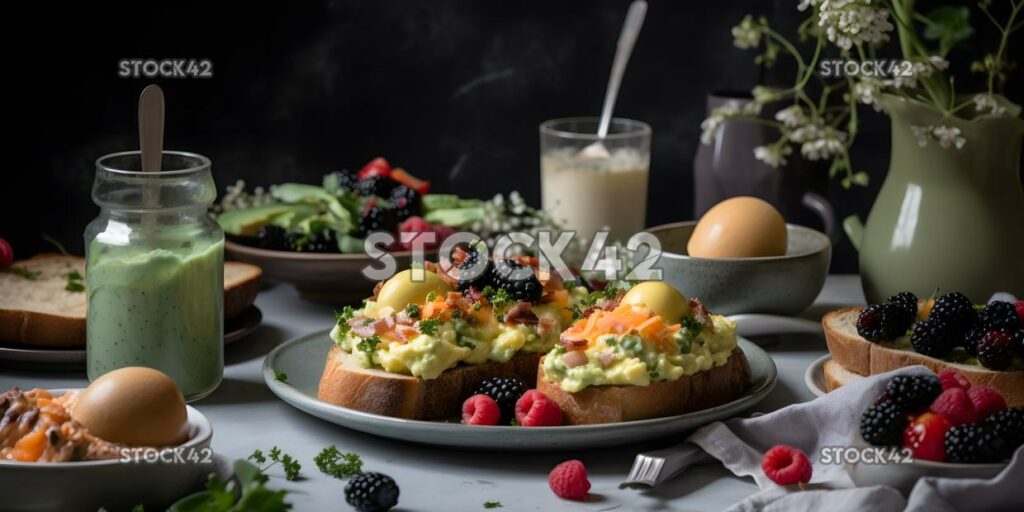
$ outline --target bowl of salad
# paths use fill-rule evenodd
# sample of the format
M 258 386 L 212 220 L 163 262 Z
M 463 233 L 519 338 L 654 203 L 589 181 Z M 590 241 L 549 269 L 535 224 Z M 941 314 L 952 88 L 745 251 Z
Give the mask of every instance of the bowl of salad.
M 471 231 L 490 244 L 500 235 L 512 231 L 527 231 L 555 227 L 549 217 L 542 212 L 526 205 L 517 192 L 487 200 L 461 198 L 455 195 L 430 193 L 431 184 L 378 156 L 356 172 L 345 170 L 332 172 L 324 176 L 320 184 L 286 183 L 246 191 L 244 181 L 232 185 L 212 213 L 227 235 L 226 253 L 229 258 L 261 266 L 267 278 L 294 284 L 303 298 L 322 303 L 343 304 L 356 302 L 370 295 L 377 281 L 366 278 L 362 272 L 367 266 L 379 268 L 382 264 L 366 254 L 364 240 L 370 233 L 387 232 L 395 236 L 396 242 L 384 248 L 395 258 L 398 270 L 410 267 L 412 242 L 401 244 L 401 233 L 435 232 L 437 243 L 425 245 L 428 259 L 436 259 L 437 246 L 448 236 L 458 231 Z

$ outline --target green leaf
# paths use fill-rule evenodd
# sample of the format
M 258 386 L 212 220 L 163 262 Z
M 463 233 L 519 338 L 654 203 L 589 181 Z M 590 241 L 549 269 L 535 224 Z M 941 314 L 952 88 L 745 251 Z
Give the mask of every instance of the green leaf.
M 320 471 L 325 474 L 337 478 L 345 478 L 355 476 L 362 472 L 363 462 L 358 454 L 351 452 L 344 453 L 340 452 L 335 445 L 333 445 L 322 450 L 314 459 L 315 464 Z
M 245 460 L 238 459 L 234 461 L 233 468 L 235 472 L 235 476 L 244 487 L 248 487 L 251 483 L 262 483 L 267 481 L 267 477 L 263 474 L 257 466 Z
M 968 39 L 974 34 L 974 29 L 970 24 L 970 9 L 966 6 L 957 6 L 947 5 L 936 8 L 927 14 L 928 21 L 922 33 L 924 39 L 939 42 L 938 55 L 945 57 L 951 49 L 959 43 Z
M 275 371 L 274 374 L 274 378 L 276 381 L 283 382 L 287 382 L 288 377 L 286 372 L 280 371 Z
M 235 501 L 235 482 L 223 482 L 214 474 L 210 474 L 206 485 L 207 489 L 187 496 L 176 502 L 168 508 L 166 512 L 222 512 L 230 510 Z
M 291 509 L 291 505 L 284 501 L 287 491 L 283 490 L 276 491 L 272 491 L 261 485 L 253 485 L 245 489 L 241 498 L 235 506 L 229 509 L 228 512 L 283 512 Z
M 865 171 L 861 171 L 854 174 L 851 179 L 852 183 L 859 186 L 867 186 L 869 183 L 869 176 Z

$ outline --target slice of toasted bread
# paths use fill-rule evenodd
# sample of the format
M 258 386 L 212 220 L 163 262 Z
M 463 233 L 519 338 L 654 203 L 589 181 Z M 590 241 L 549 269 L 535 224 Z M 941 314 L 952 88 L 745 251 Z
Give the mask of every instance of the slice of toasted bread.
M 85 283 L 85 261 L 82 257 L 51 254 L 42 254 L 13 264 L 11 268 L 0 272 L 0 341 L 55 347 L 84 346 L 86 337 L 86 306 L 87 296 L 85 291 L 68 291 L 69 273 L 76 272 L 82 277 L 81 283 Z M 224 310 L 225 318 L 230 319 L 246 311 L 252 304 L 259 290 L 259 282 L 262 272 L 258 266 L 237 262 L 225 262 L 225 283 Z
M 827 345 L 833 361 L 847 371 L 863 376 L 878 374 L 913 365 L 924 365 L 937 373 L 949 369 L 955 370 L 965 375 L 972 385 L 993 387 L 1001 392 L 1010 406 L 1024 406 L 1024 371 L 999 371 L 987 369 L 982 366 L 957 363 L 943 360 L 924 355 L 912 350 L 893 348 L 870 342 L 859 335 L 856 329 L 856 321 L 861 308 L 845 308 L 827 313 L 822 320 Z M 837 379 L 836 384 L 845 383 L 843 379 Z
M 646 386 L 622 386 L 606 385 L 589 387 L 575 393 L 567 392 L 557 384 L 544 378 L 542 366 L 538 371 L 537 389 L 557 403 L 562 409 L 564 423 L 572 425 L 610 423 L 670 416 L 709 408 L 732 401 L 747 389 L 752 380 L 749 365 L 741 349 L 735 348 L 725 364 L 671 381 L 659 381 Z
M 352 355 L 335 346 L 329 352 L 319 386 L 318 399 L 329 403 L 374 414 L 408 419 L 435 420 L 454 418 L 458 417 L 463 402 L 484 379 L 495 377 L 513 377 L 527 383 L 535 382 L 537 369 L 541 354 L 521 352 L 505 363 L 489 363 L 469 365 L 459 365 L 444 372 L 436 379 L 426 379 L 374 369 L 363 368 Z
M 863 377 L 862 376 L 847 369 L 835 361 L 830 359 L 824 363 L 823 370 L 826 386 L 826 390 L 830 392 L 840 387 Z

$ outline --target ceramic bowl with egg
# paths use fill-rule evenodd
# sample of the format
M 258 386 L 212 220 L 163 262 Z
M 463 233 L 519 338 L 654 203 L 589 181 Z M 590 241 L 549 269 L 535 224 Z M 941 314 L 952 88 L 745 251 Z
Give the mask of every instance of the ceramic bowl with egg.
M 60 510 L 64 511 L 129 510 L 139 503 L 153 510 L 162 509 L 183 496 L 202 488 L 207 475 L 217 469 L 211 448 L 212 430 L 210 422 L 197 410 L 186 405 L 177 386 L 165 374 L 146 368 L 124 368 L 104 375 L 82 390 L 11 390 L 0 395 L 0 405 L 6 425 L 0 431 L 0 478 L 5 488 L 1 509 L 8 511 Z
M 698 221 L 677 222 L 646 229 L 659 240 L 662 252 L 656 266 L 662 270 L 664 280 L 675 287 L 688 297 L 698 298 L 711 310 L 724 315 L 755 313 L 794 316 L 809 307 L 820 292 L 827 276 L 831 258 L 831 242 L 825 234 L 809 228 L 784 222 L 779 214 L 755 202 L 727 204 L 730 200 L 719 204 Z

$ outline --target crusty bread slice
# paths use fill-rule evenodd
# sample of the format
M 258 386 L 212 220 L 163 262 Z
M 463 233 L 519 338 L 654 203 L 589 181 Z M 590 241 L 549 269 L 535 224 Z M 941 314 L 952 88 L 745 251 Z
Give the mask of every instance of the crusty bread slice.
M 53 254 L 41 254 L 26 260 L 15 262 L 10 269 L 0 271 L 0 341 L 55 347 L 84 346 L 86 335 L 86 293 L 67 290 L 69 272 L 78 272 L 85 284 L 85 261 L 82 257 Z M 258 266 L 235 262 L 225 262 L 225 292 L 224 305 L 225 317 L 229 319 L 241 314 L 251 306 L 259 290 L 259 282 L 262 272 Z
M 833 362 L 850 372 L 863 376 L 878 374 L 913 365 L 923 365 L 937 372 L 952 369 L 964 374 L 973 385 L 993 387 L 1001 392 L 1010 406 L 1024 406 L 1024 371 L 1001 371 L 991 370 L 979 365 L 973 365 L 951 362 L 924 355 L 912 350 L 893 348 L 870 342 L 859 335 L 856 329 L 856 321 L 861 308 L 845 308 L 827 313 L 822 320 L 827 345 Z M 836 383 L 841 385 L 846 379 L 837 378 Z
M 571 425 L 611 423 L 669 416 L 705 409 L 726 403 L 735 399 L 748 388 L 751 382 L 751 375 L 749 365 L 741 349 L 736 348 L 724 364 L 701 372 L 672 381 L 659 381 L 646 386 L 592 386 L 575 393 L 567 392 L 558 385 L 544 378 L 542 367 L 538 371 L 537 389 L 557 403 L 562 409 L 564 422 Z
M 826 391 L 830 392 L 840 387 L 863 377 L 847 369 L 835 361 L 830 359 L 824 363 L 823 368 L 824 377 L 826 385 Z
M 527 383 L 535 381 L 538 363 L 542 354 L 521 352 L 505 363 L 489 363 L 470 365 L 459 365 L 444 372 L 436 379 L 426 379 L 374 369 L 366 369 L 359 365 L 355 357 L 335 345 L 329 352 L 319 386 L 318 398 L 323 401 L 348 408 L 375 414 L 408 419 L 435 420 L 454 418 L 458 417 L 463 402 L 484 379 L 495 377 L 513 377 Z

